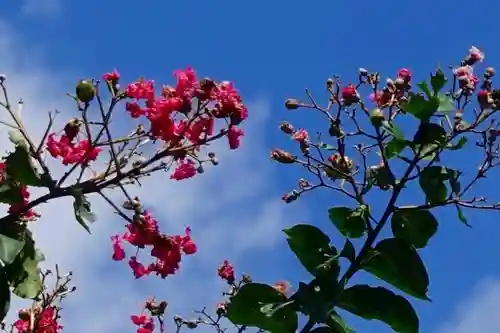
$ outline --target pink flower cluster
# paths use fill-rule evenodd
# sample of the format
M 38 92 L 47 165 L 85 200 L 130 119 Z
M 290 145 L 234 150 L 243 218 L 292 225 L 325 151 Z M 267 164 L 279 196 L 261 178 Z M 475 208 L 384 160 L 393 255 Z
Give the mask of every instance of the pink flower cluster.
M 125 241 L 139 249 L 143 249 L 147 247 L 151 248 L 150 254 L 154 261 L 147 266 L 143 265 L 136 256 L 129 257 L 129 265 L 132 270 L 135 277 L 140 278 L 151 273 L 158 275 L 164 278 L 175 273 L 178 269 L 183 255 L 191 255 L 197 252 L 197 247 L 191 238 L 190 233 L 190 227 L 186 228 L 184 235 L 168 236 L 160 232 L 157 221 L 147 211 L 142 214 L 136 214 L 132 222 L 126 226 L 127 230 L 123 235 L 115 235 L 111 237 L 113 244 L 113 260 L 118 261 L 125 259 L 126 255 L 123 243 Z

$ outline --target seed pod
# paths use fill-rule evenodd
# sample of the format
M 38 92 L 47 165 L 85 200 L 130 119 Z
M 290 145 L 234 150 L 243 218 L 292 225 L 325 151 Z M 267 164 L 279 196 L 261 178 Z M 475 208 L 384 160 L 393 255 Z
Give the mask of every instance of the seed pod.
M 96 93 L 94 85 L 90 82 L 89 81 L 81 80 L 76 87 L 76 96 L 81 102 L 88 103 L 92 101 L 95 97 Z
M 385 120 L 385 117 L 383 111 L 378 108 L 375 109 L 370 112 L 370 120 L 373 125 L 373 126 L 377 127 L 377 128 L 381 126 L 383 121 Z
M 287 99 L 285 103 L 285 106 L 288 110 L 292 110 L 297 109 L 300 107 L 300 102 L 296 99 Z

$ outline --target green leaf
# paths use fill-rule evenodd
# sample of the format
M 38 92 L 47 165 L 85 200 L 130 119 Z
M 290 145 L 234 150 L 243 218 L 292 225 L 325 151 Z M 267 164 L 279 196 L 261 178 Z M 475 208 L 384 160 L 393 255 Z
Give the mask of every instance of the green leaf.
M 91 233 L 88 223 L 93 223 L 96 221 L 96 217 L 94 213 L 92 213 L 90 203 L 84 195 L 80 194 L 75 194 L 75 200 L 73 204 L 74 211 L 75 217 L 79 224 L 89 233 Z
M 439 102 L 432 99 L 428 101 L 424 96 L 417 94 L 411 94 L 408 102 L 403 105 L 403 110 L 413 115 L 420 120 L 424 120 L 430 118 L 437 110 L 439 106 Z
M 423 300 L 429 300 L 427 295 L 429 280 L 426 269 L 422 261 L 414 247 L 404 240 L 396 238 L 390 238 L 381 241 L 370 251 L 365 260 L 363 260 L 361 265 L 364 270 L 410 295 Z
M 371 287 L 367 285 L 356 285 L 347 289 L 342 293 L 340 298 L 339 307 L 367 320 L 379 320 L 389 325 L 395 332 L 402 333 L 419 333 L 419 319 L 412 305 L 404 298 L 387 289 L 380 287 Z
M 457 210 L 457 215 L 460 221 L 464 224 L 469 227 L 471 227 L 468 223 L 468 221 L 464 214 L 463 213 L 462 209 L 459 205 L 455 205 Z
M 439 146 L 443 146 L 447 140 L 447 136 L 446 132 L 443 127 L 437 124 L 433 123 L 425 122 L 421 122 L 413 140 L 414 144 L 423 145 L 435 144 Z
M 384 149 L 384 153 L 387 160 L 388 160 L 398 155 L 408 146 L 409 142 L 405 140 L 394 139 L 387 143 L 387 144 Z
M 438 204 L 444 202 L 447 198 L 447 188 L 444 182 L 449 179 L 449 175 L 446 169 L 440 166 L 431 166 L 423 169 L 420 174 L 419 179 L 419 184 L 421 188 L 425 194 L 426 198 L 426 202 L 433 204 Z
M 420 209 L 400 209 L 395 212 L 392 217 L 391 222 L 392 231 L 395 237 L 405 240 L 417 248 L 424 248 L 430 239 L 437 231 L 438 227 L 438 223 L 435 217 L 428 210 Z
M 275 311 L 271 308 L 279 306 L 287 302 L 287 298 L 282 294 L 269 285 L 256 283 L 249 283 L 242 286 L 236 294 L 230 298 L 227 310 L 227 317 L 233 324 L 259 328 L 274 333 L 284 333 L 293 332 L 297 329 L 298 323 L 297 315 L 295 311 L 289 307 L 285 306 Z
M 320 266 L 326 263 L 331 258 L 337 254 L 334 248 L 330 246 L 330 238 L 315 226 L 303 224 L 299 224 L 283 231 L 288 236 L 287 241 L 290 248 L 302 264 L 312 275 L 316 276 L 322 271 Z
M 450 97 L 440 93 L 437 97 L 439 105 L 437 109 L 438 112 L 448 113 L 454 111 L 453 101 Z
M 446 168 L 447 176 L 448 174 L 448 179 L 452 193 L 456 195 L 457 197 L 460 193 L 461 191 L 461 184 L 459 179 L 462 174 L 460 171 L 452 169 Z
M 2 203 L 13 204 L 21 202 L 23 199 L 21 195 L 19 186 L 11 181 L 11 178 L 7 176 L 7 177 L 5 181 L 0 186 L 0 202 Z
M 9 284 L 7 278 L 5 274 L 1 274 L 0 277 L 0 322 L 4 322 L 3 321 L 7 315 L 10 307 L 11 295 Z
M 382 126 L 384 130 L 396 139 L 400 140 L 404 140 L 404 134 L 401 130 L 397 125 L 393 123 L 390 123 L 386 120 L 382 122 Z
M 32 186 L 43 187 L 44 185 L 42 181 L 40 176 L 33 165 L 32 160 L 26 148 L 22 146 L 16 146 L 15 151 L 9 154 L 6 159 L 6 172 L 11 176 L 17 181 L 25 185 Z
M 428 98 L 431 98 L 432 96 L 431 92 L 427 84 L 427 82 L 423 81 L 417 84 L 417 86 L 425 93 Z
M 0 259 L 4 266 L 13 263 L 16 258 L 23 248 L 25 244 L 25 242 L 7 236 L 0 233 Z
M 298 311 L 309 317 L 316 322 L 324 322 L 326 321 L 330 311 L 334 306 L 337 300 L 339 291 L 339 287 L 336 279 L 326 278 L 315 278 L 308 284 L 300 282 L 297 291 L 289 298 L 294 300 Z
M 356 255 L 356 251 L 353 244 L 352 243 L 348 238 L 346 238 L 344 246 L 339 255 L 339 256 L 347 259 L 351 262 L 353 262 L 355 259 Z
M 458 150 L 464 147 L 467 142 L 468 141 L 466 137 L 460 137 L 459 141 L 455 144 L 449 143 L 446 147 L 446 149 L 451 150 Z
M 327 318 L 326 322 L 325 323 L 336 333 L 355 333 L 355 331 L 348 326 L 338 313 L 332 310 Z
M 15 289 L 13 291 L 18 297 L 32 299 L 36 297 L 41 291 L 43 286 L 40 275 L 40 271 L 38 264 L 45 259 L 42 253 L 35 249 L 35 245 L 30 232 L 26 229 L 25 234 L 25 244 L 22 250 L 13 263 L 5 267 L 5 271 L 12 287 Z
M 368 217 L 368 206 L 361 206 L 356 209 L 352 209 L 347 207 L 333 207 L 328 210 L 330 220 L 344 236 L 352 238 L 358 238 L 363 236 L 366 230 L 366 225 Z
M 440 69 L 438 69 L 435 73 L 431 75 L 431 84 L 434 94 L 437 95 L 445 85 L 447 81 L 447 79 L 444 74 L 444 72 Z

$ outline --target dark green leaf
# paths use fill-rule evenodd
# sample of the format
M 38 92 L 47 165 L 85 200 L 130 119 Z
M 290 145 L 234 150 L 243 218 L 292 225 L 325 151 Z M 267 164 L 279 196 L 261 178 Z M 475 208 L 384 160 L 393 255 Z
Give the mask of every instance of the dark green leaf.
M 355 259 L 356 255 L 356 251 L 352 243 L 349 239 L 346 239 L 344 246 L 339 255 L 339 256 L 347 259 L 352 262 Z
M 452 101 L 451 97 L 447 96 L 443 94 L 438 94 L 438 100 L 439 106 L 437 109 L 438 112 L 448 113 L 453 111 L 455 109 L 453 105 L 453 101 Z
M 375 248 L 370 251 L 366 258 L 362 263 L 362 269 L 396 287 L 410 295 L 423 300 L 429 300 L 427 293 L 429 282 L 427 271 L 422 261 L 414 247 L 404 240 L 393 238 L 389 238 L 378 243 Z
M 12 287 L 14 288 L 13 293 L 22 298 L 27 298 L 31 299 L 37 296 L 43 287 L 38 266 L 39 263 L 45 259 L 42 253 L 35 249 L 34 242 L 29 231 L 26 231 L 25 238 L 25 244 L 22 250 L 13 263 L 5 267 L 5 271 Z
M 392 136 L 396 139 L 403 141 L 404 139 L 404 134 L 401 130 L 397 125 L 393 123 L 389 123 L 388 121 L 383 121 L 382 124 L 383 129 Z
M 95 214 L 92 213 L 90 203 L 84 195 L 78 194 L 75 196 L 75 200 L 73 204 L 75 216 L 78 222 L 87 232 L 91 233 L 89 228 L 88 223 L 92 223 L 96 221 Z
M 433 204 L 438 204 L 444 202 L 447 198 L 447 188 L 444 182 L 450 178 L 446 169 L 440 166 L 430 166 L 432 167 L 427 167 L 422 170 L 419 177 L 419 183 L 421 188 L 425 194 L 426 198 L 426 202 Z
M 12 182 L 11 178 L 7 176 L 6 180 L 0 186 L 0 202 L 3 203 L 12 204 L 21 202 L 23 199 L 20 192 L 19 186 L 13 182 Z
M 428 101 L 422 96 L 418 94 L 411 94 L 408 102 L 403 105 L 403 110 L 413 115 L 420 120 L 424 120 L 430 118 L 437 110 L 439 106 L 439 102 L 432 99 Z
M 419 333 L 419 319 L 412 305 L 403 297 L 395 294 L 390 290 L 380 287 L 371 287 L 367 285 L 356 285 L 345 290 L 341 295 L 340 301 L 338 305 L 339 307 L 367 320 L 378 320 L 387 324 L 395 331 L 399 333 Z
M 298 306 L 297 310 L 306 315 L 317 322 L 325 322 L 330 311 L 337 301 L 339 289 L 336 279 L 324 278 L 316 278 L 308 284 L 300 282 L 297 291 L 289 298 L 296 301 L 296 305 Z
M 291 250 L 293 251 L 304 267 L 313 275 L 317 275 L 321 270 L 321 265 L 325 264 L 328 260 L 336 255 L 336 252 L 334 248 L 330 246 L 330 238 L 315 226 L 303 224 L 299 224 L 283 231 L 288 236 L 287 241 Z
M 468 141 L 466 137 L 461 137 L 457 143 L 458 144 L 454 144 L 450 143 L 446 146 L 446 149 L 451 150 L 458 150 L 464 147 L 467 142 Z
M 0 233 L 0 259 L 4 265 L 8 265 L 12 263 L 16 258 L 19 253 L 20 253 L 24 246 L 25 242 L 7 236 Z
M 7 315 L 10 307 L 11 295 L 9 284 L 7 278 L 5 274 L 1 274 L 0 277 L 0 322 L 4 322 L 3 321 Z
M 433 123 L 425 122 L 421 122 L 421 123 L 414 137 L 413 143 L 420 145 L 424 145 L 435 144 L 439 146 L 443 146 L 447 140 L 447 136 L 446 132 L 443 127 L 437 124 Z
M 355 333 L 355 331 L 348 326 L 338 313 L 332 310 L 327 318 L 326 322 L 325 323 L 336 333 Z
M 394 139 L 387 143 L 385 147 L 384 152 L 386 159 L 388 160 L 400 154 L 408 145 L 408 141 L 404 140 Z
M 368 207 L 362 206 L 356 209 L 352 209 L 347 207 L 334 207 L 329 209 L 329 218 L 330 220 L 344 236 L 352 238 L 358 238 L 364 235 L 366 230 L 366 226 L 368 215 Z
M 431 85 L 435 95 L 437 95 L 445 85 L 447 81 L 447 78 L 445 77 L 444 72 L 440 69 L 438 69 L 435 73 L 431 75 Z
M 293 332 L 297 329 L 298 321 L 296 312 L 289 307 L 283 306 L 275 312 L 272 307 L 278 307 L 288 301 L 284 295 L 268 285 L 256 283 L 250 283 L 242 286 L 235 296 L 231 296 L 227 311 L 227 318 L 234 324 L 260 328 L 273 333 L 286 333 Z
M 32 160 L 26 148 L 22 146 L 16 146 L 15 151 L 9 154 L 6 159 L 6 172 L 13 178 L 17 181 L 25 185 L 41 187 L 44 186 L 40 176 L 33 165 Z
M 460 180 L 459 179 L 462 173 L 460 171 L 452 169 L 447 168 L 446 171 L 448 175 L 448 179 L 449 181 L 450 187 L 453 193 L 458 196 L 460 194 L 461 188 Z
M 428 210 L 418 209 L 401 209 L 394 213 L 391 221 L 392 231 L 395 237 L 406 240 L 408 242 L 418 248 L 422 248 L 426 246 L 431 237 L 437 232 L 438 227 L 438 223 L 435 217 Z

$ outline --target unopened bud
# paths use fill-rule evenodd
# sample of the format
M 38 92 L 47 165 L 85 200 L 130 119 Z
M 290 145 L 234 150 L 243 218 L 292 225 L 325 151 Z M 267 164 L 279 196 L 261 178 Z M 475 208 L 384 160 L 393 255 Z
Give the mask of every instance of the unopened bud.
M 298 191 L 294 190 L 292 192 L 286 193 L 286 194 L 282 196 L 282 200 L 286 203 L 290 203 L 298 199 L 300 195 L 300 194 Z
M 25 321 L 29 321 L 30 319 L 30 313 L 29 309 L 22 309 L 18 312 L 18 316 L 20 320 Z
M 487 78 L 492 78 L 495 74 L 496 73 L 494 68 L 493 67 L 489 67 L 487 68 L 486 69 L 484 75 Z
M 360 68 L 358 69 L 359 75 L 363 76 L 367 76 L 368 75 L 368 71 L 364 68 Z
M 387 78 L 386 83 L 387 87 L 392 88 L 396 85 L 395 84 L 394 82 L 391 78 Z
M 289 110 L 291 110 L 298 109 L 301 105 L 301 103 L 296 99 L 287 99 L 285 103 L 285 107 Z
M 197 168 L 197 173 L 201 174 L 204 173 L 204 169 L 202 165 L 198 165 L 200 166 Z
M 398 77 L 394 82 L 395 86 L 399 89 L 401 89 L 405 87 L 406 86 L 406 82 L 402 77 Z
M 196 321 L 192 320 L 190 320 L 185 322 L 186 327 L 190 328 L 188 329 L 193 329 L 197 328 L 198 325 Z
M 224 303 L 219 303 L 217 304 L 216 313 L 219 317 L 224 315 L 226 313 L 227 309 L 227 305 Z
M 251 283 L 252 281 L 252 279 L 250 275 L 245 273 L 245 274 L 242 275 L 242 282 L 245 283 Z
M 175 315 L 173 318 L 176 324 L 182 323 L 184 321 L 182 317 L 178 315 Z
M 287 152 L 283 150 L 279 149 L 274 149 L 271 153 L 271 159 L 272 159 L 280 163 L 286 164 L 290 164 L 295 162 L 296 158 L 294 156 Z
M 77 99 L 85 103 L 88 103 L 92 101 L 95 97 L 96 92 L 95 89 L 94 85 L 90 82 L 89 81 L 81 80 L 76 87 L 76 91 L 75 89 Z
M 143 125 L 141 124 L 139 124 L 136 129 L 135 132 L 136 135 L 141 135 L 145 134 L 145 130 Z
M 281 123 L 280 128 L 281 131 L 286 134 L 293 134 L 294 132 L 294 127 L 289 123 L 284 121 L 284 122 Z
M 326 82 L 326 85 L 329 90 L 333 85 L 334 83 L 334 80 L 331 78 L 328 78 Z
M 4 83 L 2 82 L 6 81 L 7 78 L 5 74 L 0 74 L 0 83 Z
M 383 111 L 378 108 L 375 109 L 370 112 L 370 120 L 374 127 L 380 127 L 385 118 Z

